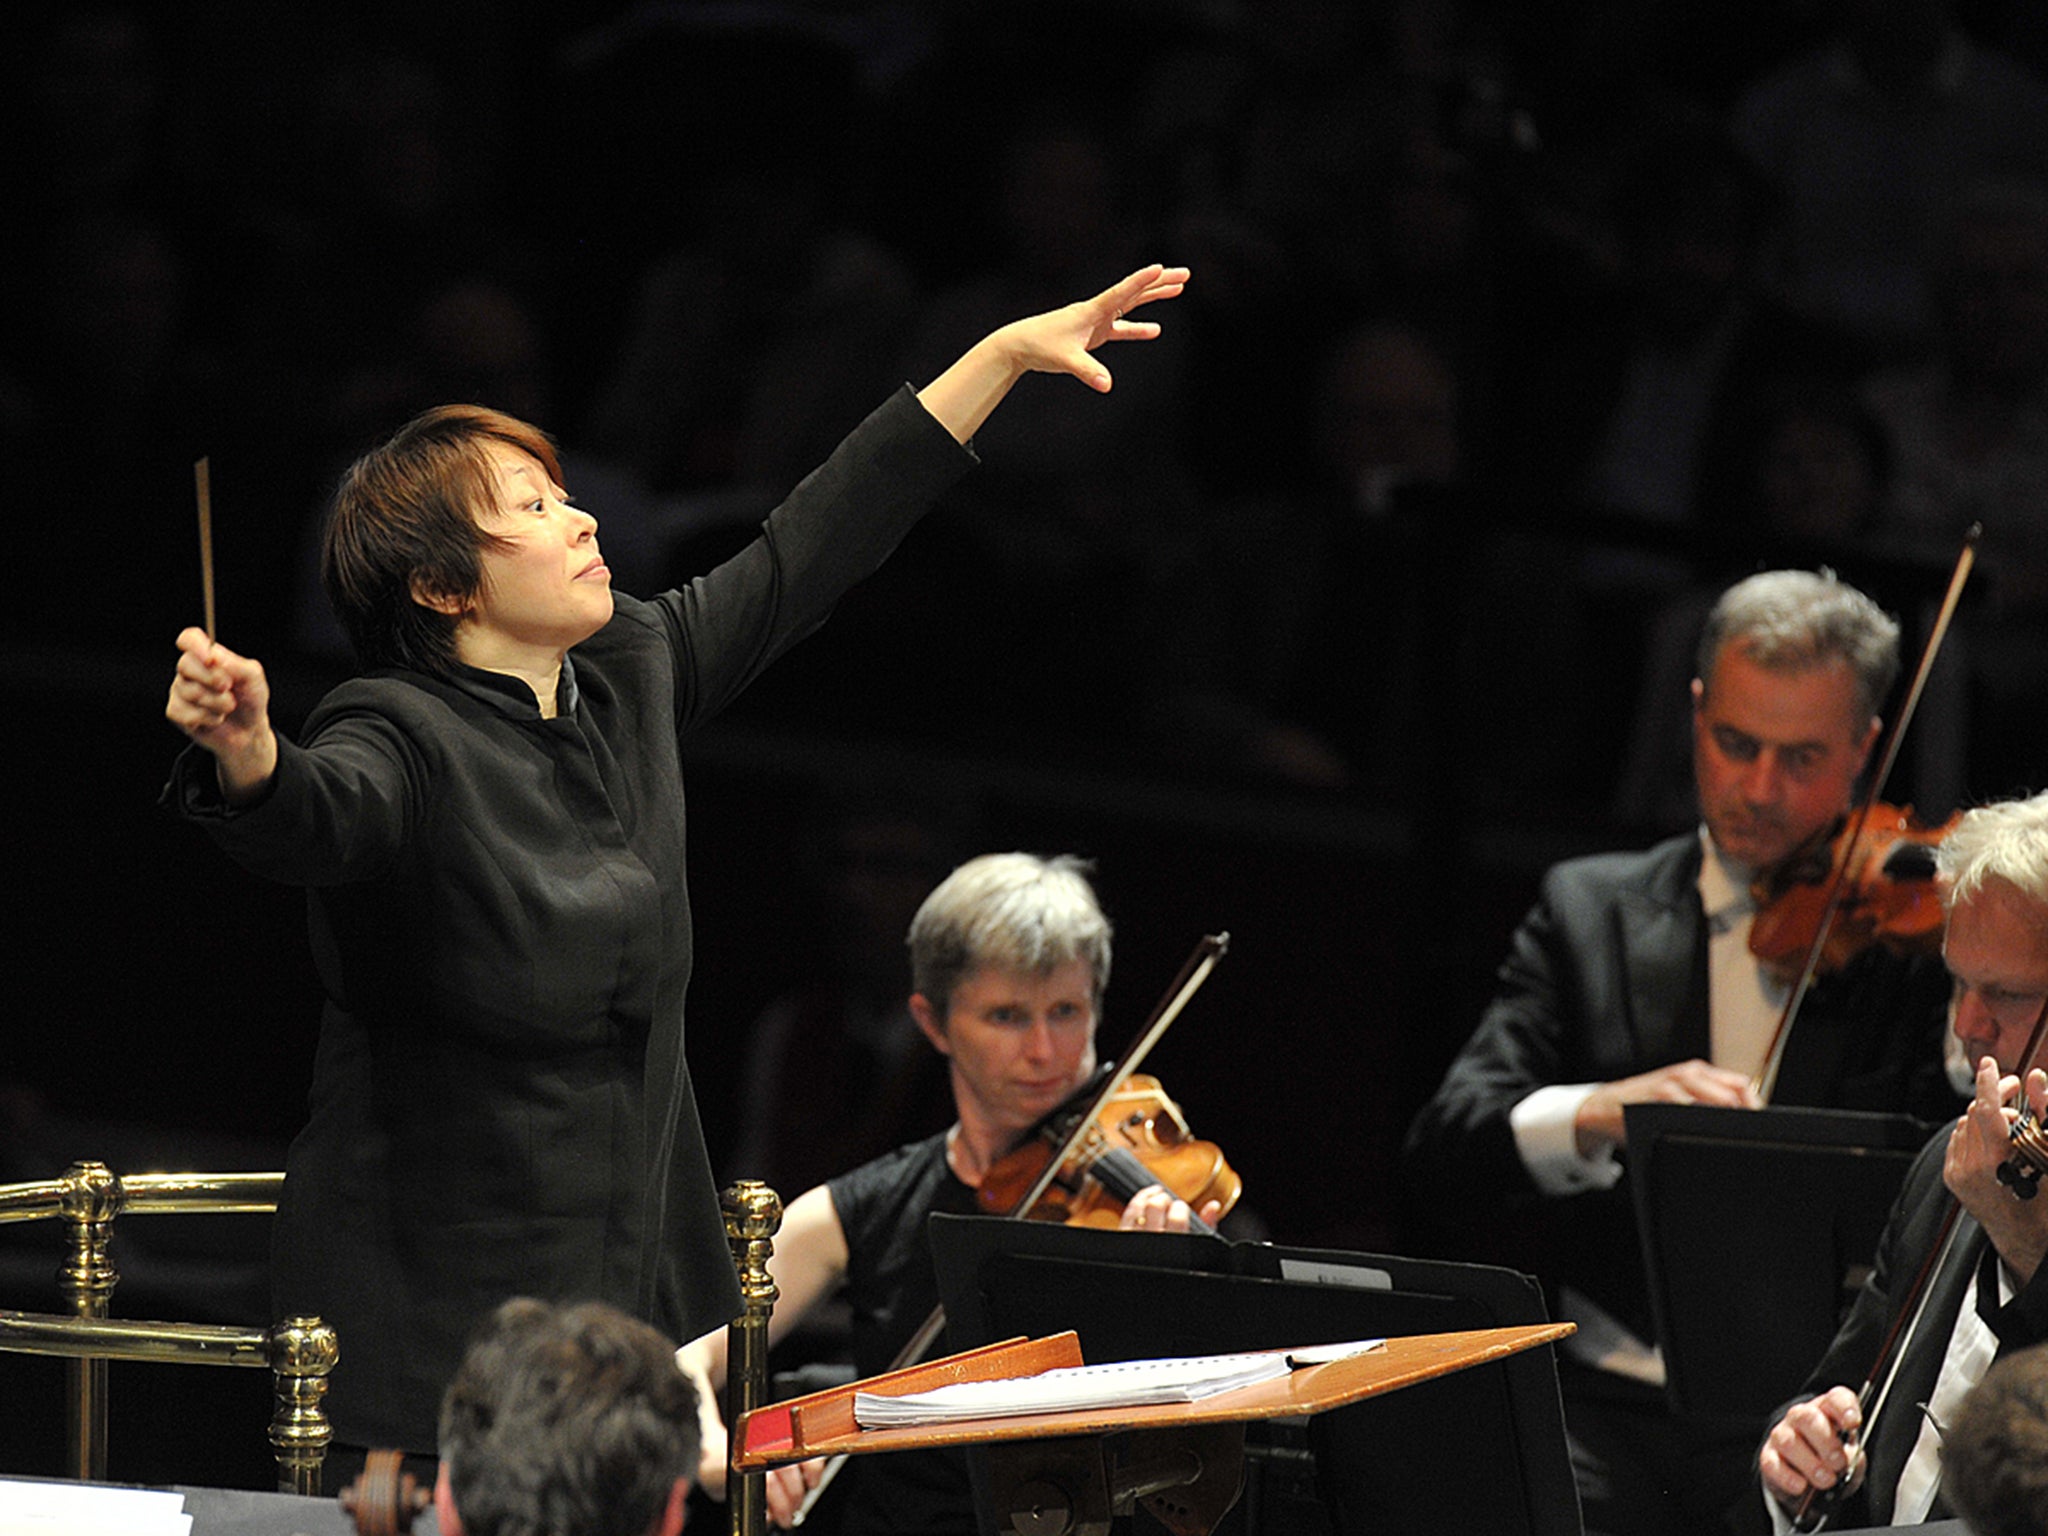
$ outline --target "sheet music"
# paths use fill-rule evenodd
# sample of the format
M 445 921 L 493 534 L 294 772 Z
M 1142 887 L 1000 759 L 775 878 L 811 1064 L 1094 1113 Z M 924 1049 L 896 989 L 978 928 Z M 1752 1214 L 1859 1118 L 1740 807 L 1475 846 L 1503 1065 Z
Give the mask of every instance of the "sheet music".
M 1384 1340 L 1361 1340 L 1339 1345 L 1233 1354 L 1144 1360 L 1055 1369 L 1032 1376 L 951 1384 L 924 1392 L 893 1396 L 857 1391 L 854 1398 L 854 1419 L 864 1429 L 1092 1408 L 1190 1402 L 1285 1375 L 1295 1367 L 1319 1364 L 1384 1346 Z
M 190 1536 L 192 1520 L 179 1493 L 88 1484 L 0 1480 L 0 1536 Z

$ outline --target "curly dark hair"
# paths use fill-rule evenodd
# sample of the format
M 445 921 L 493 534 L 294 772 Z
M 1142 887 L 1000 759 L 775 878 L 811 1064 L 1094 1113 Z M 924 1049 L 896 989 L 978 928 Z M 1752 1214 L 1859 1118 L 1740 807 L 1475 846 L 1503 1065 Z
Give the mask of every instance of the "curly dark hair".
M 440 1452 L 464 1536 L 648 1536 L 679 1480 L 694 1477 L 700 1447 L 696 1389 L 675 1363 L 675 1346 L 650 1326 L 602 1302 L 562 1306 L 519 1297 L 502 1304 L 477 1332 L 442 1403 L 439 1427 Z

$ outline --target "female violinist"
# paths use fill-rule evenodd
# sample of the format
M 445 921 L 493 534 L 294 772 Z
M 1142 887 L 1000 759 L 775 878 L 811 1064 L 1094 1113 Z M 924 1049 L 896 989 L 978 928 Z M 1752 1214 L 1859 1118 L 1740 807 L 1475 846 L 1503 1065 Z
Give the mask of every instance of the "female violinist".
M 789 1204 L 770 1263 L 779 1294 L 770 1337 L 781 1338 L 816 1305 L 842 1290 L 850 1306 L 855 1370 L 863 1377 L 885 1370 L 938 1304 L 937 1284 L 925 1238 L 925 1219 L 932 1211 L 985 1215 L 977 1190 L 1095 1072 L 1095 1028 L 1110 969 L 1112 931 L 1078 860 L 1008 853 L 981 856 L 960 866 L 927 897 L 911 924 L 912 1014 L 921 1032 L 947 1060 L 957 1119 L 950 1128 L 811 1189 Z M 974 1521 L 963 1458 L 933 1451 L 854 1459 L 849 1465 L 841 1532 L 971 1529 Z M 698 1381 L 707 1419 L 700 1480 L 715 1493 L 723 1488 L 727 1441 L 710 1384 L 723 1375 L 726 1335 L 721 1329 L 684 1346 L 677 1358 Z M 1118 1223 L 1126 1229 L 1186 1230 L 1195 1216 L 1214 1222 L 1224 1202 L 1212 1199 L 1197 1212 L 1166 1188 L 1152 1184 L 1127 1201 Z M 787 1526 L 820 1462 L 771 1473 L 766 1494 L 771 1520 Z

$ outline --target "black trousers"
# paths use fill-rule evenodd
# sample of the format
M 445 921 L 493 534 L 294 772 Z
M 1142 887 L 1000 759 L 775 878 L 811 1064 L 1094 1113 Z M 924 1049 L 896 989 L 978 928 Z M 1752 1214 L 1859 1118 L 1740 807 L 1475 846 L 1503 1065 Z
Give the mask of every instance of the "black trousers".
M 1594 1369 L 1560 1355 L 1559 1370 L 1567 1432 L 1587 1536 L 1750 1536 L 1770 1530 L 1755 1469 L 1756 1453 L 1767 1425 L 1681 1416 L 1672 1409 L 1662 1389 Z

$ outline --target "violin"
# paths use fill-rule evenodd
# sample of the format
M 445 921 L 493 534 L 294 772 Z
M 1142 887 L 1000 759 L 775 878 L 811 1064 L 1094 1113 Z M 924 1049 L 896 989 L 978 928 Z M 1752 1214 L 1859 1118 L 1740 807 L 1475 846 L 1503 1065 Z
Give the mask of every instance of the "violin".
M 1080 1117 L 1087 1106 L 1072 1100 L 1045 1119 L 1025 1141 L 987 1170 L 978 1192 L 979 1204 L 990 1212 L 1092 1227 L 1116 1229 L 1127 1201 L 1148 1185 L 1159 1183 L 1198 1212 L 1214 1200 L 1226 1214 L 1242 1193 L 1242 1182 L 1216 1145 L 1194 1137 L 1181 1111 L 1154 1077 L 1134 1073 L 1096 1107 L 1093 1122 L 1081 1128 Z M 1029 1209 L 1017 1209 L 1063 1146 L 1069 1147 L 1063 1161 Z M 1190 1230 L 1213 1230 L 1197 1216 Z
M 1091 1084 L 1046 1117 L 1011 1161 L 1002 1158 L 983 1177 L 981 1204 L 1011 1218 L 1037 1216 L 1055 1182 L 1078 1164 L 1098 1188 L 1106 1188 L 1105 1178 L 1129 1183 L 1128 1191 L 1115 1199 L 1114 1212 L 1106 1225 L 1116 1227 L 1129 1198 L 1150 1183 L 1161 1182 L 1194 1207 L 1209 1199 L 1220 1199 L 1226 1211 L 1241 1189 L 1215 1149 L 1186 1135 L 1186 1122 L 1155 1081 L 1135 1071 L 1229 948 L 1227 932 L 1203 936 L 1119 1065 L 1104 1066 Z M 1192 1195 L 1145 1164 L 1137 1149 L 1148 1144 L 1161 1150 L 1161 1166 L 1168 1146 L 1197 1150 L 1196 1163 L 1210 1154 L 1229 1177 L 1228 1196 L 1195 1187 Z M 923 1359 L 946 1325 L 944 1309 L 937 1306 L 895 1356 L 889 1369 L 896 1371 Z M 801 1524 L 847 1459 L 842 1452 L 831 1459 L 796 1511 L 795 1523 Z M 1194 1215 L 1189 1230 L 1212 1234 L 1214 1229 Z M 1011 1199 L 999 1203 L 992 1180 L 1010 1191 Z M 1101 1148 L 1092 1160 L 1079 1150 L 1084 1142 Z M 1160 1134 L 1161 1115 L 1174 1134 Z M 1126 1157 L 1139 1165 L 1135 1171 L 1124 1166 Z
M 1898 954 L 1937 952 L 1945 925 L 1936 879 L 1935 849 L 1960 818 L 1960 811 L 1938 825 L 1923 821 L 1911 808 L 1872 801 L 1857 837 L 1850 818 L 1841 819 L 1828 832 L 1751 885 L 1756 910 L 1749 935 L 1749 950 L 1763 964 L 1784 973 L 1794 973 L 1826 929 L 1814 968 L 1820 975 L 1839 970 L 1871 946 L 1881 944 Z

